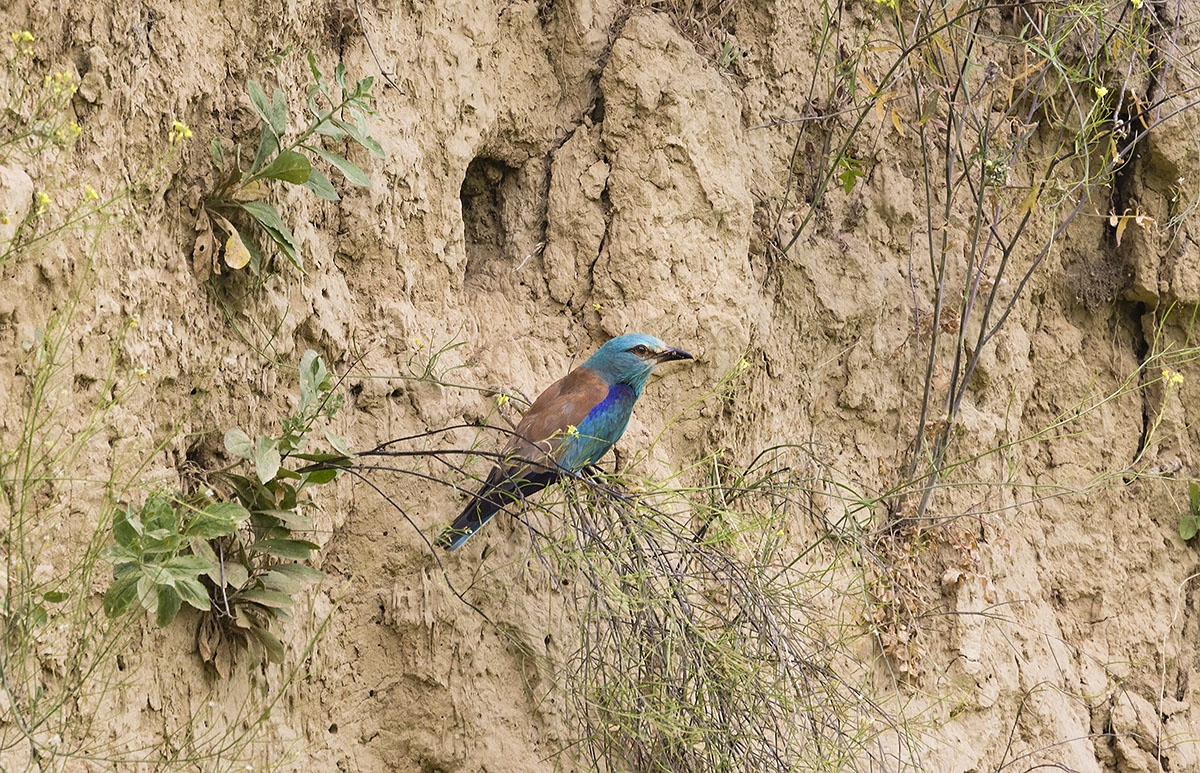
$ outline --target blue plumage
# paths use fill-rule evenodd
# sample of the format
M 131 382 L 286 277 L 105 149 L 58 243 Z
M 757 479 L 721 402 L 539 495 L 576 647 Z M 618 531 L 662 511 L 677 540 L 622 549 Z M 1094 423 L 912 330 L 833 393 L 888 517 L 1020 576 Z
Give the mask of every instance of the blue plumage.
M 486 482 L 451 525 L 440 534 L 435 543 L 449 550 L 457 549 L 508 503 L 540 490 L 556 480 L 563 471 L 575 472 L 599 461 L 624 433 L 634 406 L 654 368 L 665 362 L 693 358 L 687 352 L 668 346 L 655 337 L 642 334 L 626 334 L 609 340 L 581 365 L 540 394 L 522 420 L 502 454 L 503 461 L 492 470 Z

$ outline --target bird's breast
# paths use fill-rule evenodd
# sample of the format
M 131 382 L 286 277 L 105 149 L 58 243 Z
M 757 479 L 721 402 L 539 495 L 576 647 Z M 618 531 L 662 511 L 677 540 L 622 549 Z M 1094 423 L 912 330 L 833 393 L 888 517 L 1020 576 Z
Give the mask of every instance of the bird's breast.
M 606 398 L 594 408 L 593 412 L 615 415 L 622 411 L 628 416 L 637 398 L 634 388 L 626 384 L 615 384 L 610 387 Z

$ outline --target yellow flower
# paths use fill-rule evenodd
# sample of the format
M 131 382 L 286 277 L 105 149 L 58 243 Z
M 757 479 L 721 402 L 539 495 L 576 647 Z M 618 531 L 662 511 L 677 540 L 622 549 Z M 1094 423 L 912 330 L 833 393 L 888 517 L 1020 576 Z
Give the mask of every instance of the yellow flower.
M 54 141 L 60 144 L 65 144 L 70 142 L 77 138 L 81 132 L 81 128 L 76 122 L 72 121 L 65 125 L 56 129 L 53 137 Z
M 496 395 L 496 402 L 498 407 L 502 407 L 507 404 L 510 400 L 510 396 L 504 393 L 500 393 Z
M 45 212 L 48 207 L 52 202 L 51 197 L 44 191 L 38 191 L 35 198 L 36 202 L 34 215 L 39 215 Z
M 45 78 L 45 86 L 50 89 L 52 95 L 57 96 L 64 94 L 73 94 L 78 90 L 78 85 L 75 81 L 72 73 L 64 71 L 59 73 L 47 74 Z
M 1131 0 L 1131 4 L 1135 10 L 1140 10 L 1144 4 L 1144 0 Z
M 578 438 L 580 434 L 577 427 L 574 425 L 569 425 L 566 429 L 566 436 L 569 438 Z
M 32 55 L 33 49 L 34 36 L 27 29 L 22 31 L 10 33 L 10 36 L 17 51 L 18 55 Z
M 93 201 L 98 200 L 99 194 L 93 186 L 89 185 L 85 185 L 85 201 Z
M 1163 379 L 1168 387 L 1179 385 L 1184 382 L 1184 377 L 1181 373 L 1167 369 L 1163 369 L 1162 374 Z
M 593 310 L 597 311 L 601 310 L 602 306 L 601 304 L 597 302 L 592 304 Z
M 1095 86 L 1095 94 L 1098 99 L 1103 99 L 1108 93 L 1108 89 L 1103 86 Z
M 183 122 L 177 120 L 172 122 L 171 129 L 169 133 L 169 140 L 172 145 L 178 144 L 181 141 L 190 139 L 193 135 L 192 130 Z

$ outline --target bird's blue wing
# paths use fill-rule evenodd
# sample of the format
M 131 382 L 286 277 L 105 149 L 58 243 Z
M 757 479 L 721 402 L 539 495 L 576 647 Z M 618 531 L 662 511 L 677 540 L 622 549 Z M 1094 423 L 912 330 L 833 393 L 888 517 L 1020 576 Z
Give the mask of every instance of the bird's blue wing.
M 610 387 L 606 398 L 595 406 L 572 432 L 568 430 L 555 454 L 559 466 L 572 471 L 577 471 L 598 461 L 617 441 L 625 431 L 638 395 L 630 385 L 617 384 Z

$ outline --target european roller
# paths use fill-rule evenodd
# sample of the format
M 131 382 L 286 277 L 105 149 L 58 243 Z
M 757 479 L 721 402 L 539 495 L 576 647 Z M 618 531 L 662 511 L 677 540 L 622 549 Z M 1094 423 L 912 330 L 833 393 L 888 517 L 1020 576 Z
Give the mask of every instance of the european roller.
M 450 551 L 459 548 L 507 504 L 547 487 L 565 471 L 576 472 L 599 461 L 624 433 L 635 404 L 655 368 L 665 362 L 693 359 L 692 355 L 680 349 L 669 347 L 656 337 L 642 334 L 626 334 L 611 339 L 579 366 L 540 394 L 522 419 L 480 491 L 473 497 L 453 523 L 437 537 L 436 544 Z

